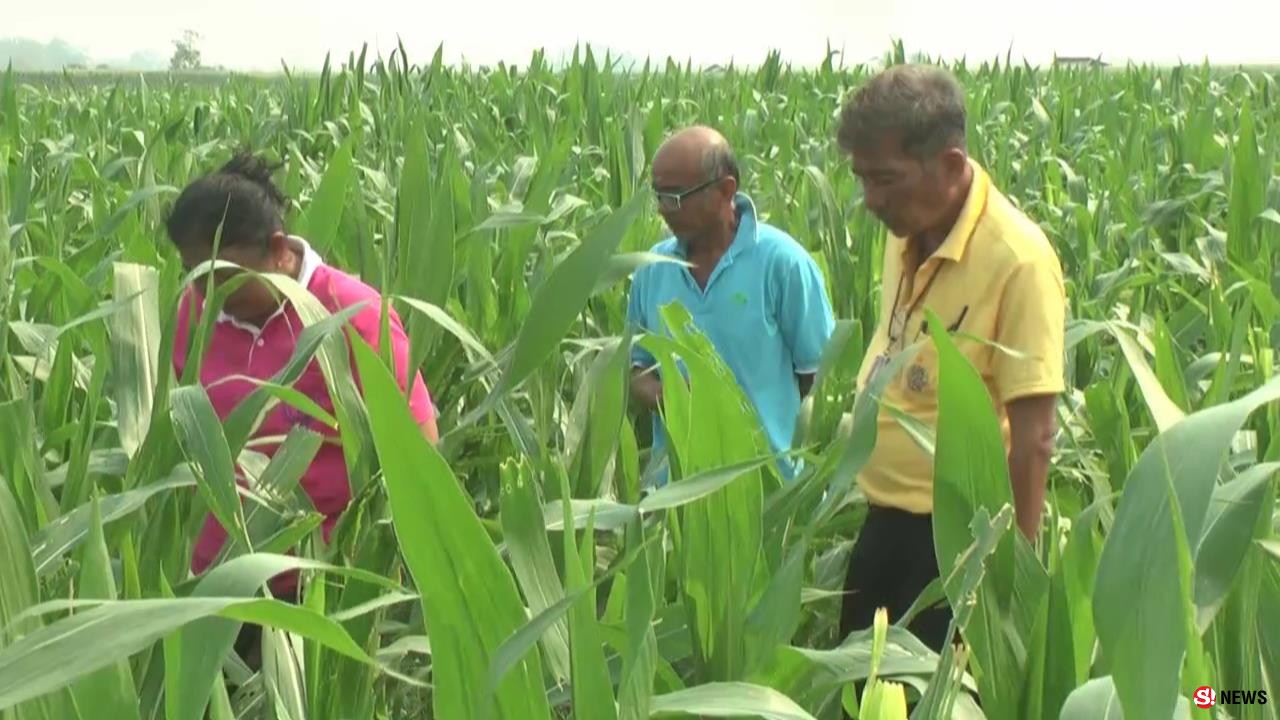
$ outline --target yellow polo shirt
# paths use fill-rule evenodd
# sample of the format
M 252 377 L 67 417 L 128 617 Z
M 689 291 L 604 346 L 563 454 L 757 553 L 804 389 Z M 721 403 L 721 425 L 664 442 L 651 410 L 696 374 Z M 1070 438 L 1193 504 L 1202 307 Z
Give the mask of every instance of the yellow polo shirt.
M 1022 396 L 1061 393 L 1064 389 L 1065 292 L 1060 261 L 1042 230 L 995 188 L 986 172 L 970 159 L 975 175 L 964 207 L 951 232 L 937 250 L 918 267 L 906 240 L 890 235 L 884 254 L 880 317 L 859 373 L 859 389 L 865 388 L 878 356 L 896 353 L 918 341 L 925 341 L 917 355 L 888 384 L 881 399 L 936 430 L 938 369 L 936 350 L 922 327 L 925 307 L 934 311 L 952 331 L 984 338 L 1029 356 L 1021 359 L 967 338 L 955 338 L 958 346 L 982 377 L 994 402 L 1008 451 L 1010 435 L 1004 404 Z M 871 503 L 919 513 L 932 512 L 933 458 L 921 449 L 894 417 L 882 407 L 878 416 L 876 447 L 857 480 Z

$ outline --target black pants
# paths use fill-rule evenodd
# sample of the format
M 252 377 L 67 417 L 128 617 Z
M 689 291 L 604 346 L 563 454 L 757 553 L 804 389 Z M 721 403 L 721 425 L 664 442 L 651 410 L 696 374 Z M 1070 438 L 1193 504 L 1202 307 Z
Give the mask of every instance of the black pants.
M 851 553 L 845 585 L 839 628 L 841 643 L 851 632 L 871 628 L 877 608 L 886 607 L 891 625 L 903 616 L 923 590 L 939 573 L 933 542 L 931 515 L 915 514 L 889 507 L 871 505 L 864 525 Z M 940 600 L 938 604 L 918 614 L 906 628 L 933 650 L 940 654 L 945 644 L 952 613 L 945 600 Z

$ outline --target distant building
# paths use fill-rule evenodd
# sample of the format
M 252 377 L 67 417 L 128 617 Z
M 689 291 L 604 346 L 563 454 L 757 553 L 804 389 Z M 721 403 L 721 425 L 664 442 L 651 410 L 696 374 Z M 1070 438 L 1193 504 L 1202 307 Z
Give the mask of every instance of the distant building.
M 1109 65 L 1101 59 L 1101 56 L 1096 57 L 1076 56 L 1054 56 L 1054 65 L 1076 66 L 1105 67 Z

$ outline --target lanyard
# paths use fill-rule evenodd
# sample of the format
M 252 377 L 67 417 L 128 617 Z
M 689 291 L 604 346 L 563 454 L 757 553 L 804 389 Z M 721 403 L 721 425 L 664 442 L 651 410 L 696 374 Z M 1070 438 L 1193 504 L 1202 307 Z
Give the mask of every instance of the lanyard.
M 904 336 L 911 316 L 927 296 L 943 265 L 940 261 L 930 277 L 924 289 L 912 304 L 907 308 L 901 324 L 901 329 L 896 333 L 894 332 L 895 320 L 901 296 L 901 292 L 905 277 L 905 269 L 900 276 L 891 312 L 888 333 L 889 344 L 887 350 L 891 349 L 899 340 L 904 340 L 903 345 L 905 346 Z

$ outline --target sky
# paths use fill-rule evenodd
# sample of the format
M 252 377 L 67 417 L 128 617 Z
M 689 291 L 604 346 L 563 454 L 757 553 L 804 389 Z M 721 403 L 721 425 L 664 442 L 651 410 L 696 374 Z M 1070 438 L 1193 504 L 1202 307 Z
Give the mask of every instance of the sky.
M 880 57 L 895 39 L 902 39 L 909 53 L 981 61 L 1012 54 L 1040 64 L 1058 55 L 1101 56 L 1109 62 L 1195 62 L 1280 64 L 1280 2 L 1269 0 L 1065 0 L 1044 3 L 1033 0 L 744 0 L 731 4 L 677 0 L 642 0 L 622 3 L 597 0 L 471 0 L 447 4 L 432 0 L 367 0 L 329 5 L 323 0 L 44 0 L 0 0 L 0 35 L 47 41 L 60 37 L 95 58 L 120 58 L 149 49 L 170 55 L 173 40 L 187 27 L 202 33 L 200 47 L 206 64 L 245 70 L 278 70 L 282 60 L 295 68 L 320 67 L 327 50 L 339 61 L 368 41 L 372 55 L 388 56 L 400 37 L 413 62 L 426 62 L 442 42 L 448 62 L 524 64 L 538 47 L 553 57 L 581 42 L 639 57 L 676 58 L 700 64 L 723 63 L 756 64 L 773 48 L 794 65 L 820 63 L 828 41 L 850 64 Z

